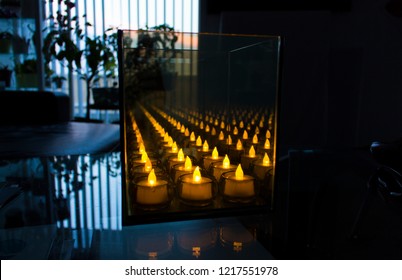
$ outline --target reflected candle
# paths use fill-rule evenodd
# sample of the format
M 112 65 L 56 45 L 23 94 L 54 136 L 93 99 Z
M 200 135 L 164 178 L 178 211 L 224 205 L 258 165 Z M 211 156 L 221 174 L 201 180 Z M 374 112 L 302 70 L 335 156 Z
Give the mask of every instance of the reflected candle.
M 208 178 L 202 177 L 198 165 L 194 170 L 193 174 L 188 174 L 181 177 L 181 190 L 179 194 L 182 199 L 192 201 L 204 201 L 212 199 L 212 180 Z
M 254 177 L 248 175 L 244 175 L 243 171 L 240 163 L 233 175 L 233 172 L 224 177 L 224 187 L 223 192 L 224 196 L 227 196 L 233 198 L 247 198 L 255 196 L 254 181 Z
M 156 205 L 166 203 L 168 200 L 168 196 L 167 181 L 163 180 L 157 180 L 154 170 L 155 169 L 151 169 L 147 180 L 143 180 L 137 183 L 136 202 L 140 204 L 147 205 Z
M 264 179 L 268 171 L 273 168 L 273 166 L 271 162 L 266 152 L 262 160 L 255 161 L 253 164 L 253 174 L 258 178 L 256 179 L 262 180 Z
M 211 155 L 204 155 L 203 158 L 203 164 L 204 168 L 209 169 L 210 165 L 214 162 L 221 161 L 225 158 L 221 156 L 220 157 L 217 148 L 218 147 L 214 147 L 214 148 Z
M 230 160 L 228 156 L 226 154 L 222 162 L 220 163 L 214 163 L 213 166 L 213 175 L 217 181 L 219 181 L 222 174 L 229 171 L 235 170 L 236 166 L 231 164 L 230 165 Z
M 191 173 L 194 171 L 195 167 L 192 166 L 192 164 L 191 160 L 187 155 L 186 158 L 184 165 L 178 165 L 174 166 L 174 180 L 176 184 L 178 180 L 178 179 L 181 175 Z

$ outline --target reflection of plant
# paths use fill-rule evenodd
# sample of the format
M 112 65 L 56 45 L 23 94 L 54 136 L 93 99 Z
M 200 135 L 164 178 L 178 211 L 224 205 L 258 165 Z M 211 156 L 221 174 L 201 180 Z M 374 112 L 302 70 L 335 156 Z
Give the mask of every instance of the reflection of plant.
M 22 62 L 23 63 L 17 62 L 15 64 L 15 70 L 17 74 L 22 74 L 37 73 L 37 60 L 35 59 L 27 59 Z

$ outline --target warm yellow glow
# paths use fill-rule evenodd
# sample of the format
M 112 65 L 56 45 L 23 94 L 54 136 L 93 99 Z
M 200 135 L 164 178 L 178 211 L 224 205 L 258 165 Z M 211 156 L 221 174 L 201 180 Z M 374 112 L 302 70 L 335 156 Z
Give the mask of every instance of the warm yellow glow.
M 184 169 L 187 170 L 191 170 L 192 168 L 192 164 L 191 160 L 187 155 L 186 157 L 185 163 L 184 165 Z
M 198 166 L 197 166 L 194 171 L 193 174 L 193 182 L 200 182 L 202 178 L 201 175 L 200 171 Z
M 238 180 L 242 180 L 244 176 L 244 173 L 242 169 L 241 164 L 239 164 L 235 172 L 235 178 Z
M 223 131 L 220 131 L 219 136 L 219 140 L 224 140 L 224 136 L 225 138 Z
M 203 121 L 201 121 L 199 127 L 200 129 L 204 129 L 204 125 Z
M 255 150 L 253 144 L 249 150 L 249 157 L 255 157 Z
M 192 142 L 196 140 L 196 138 L 194 132 L 191 132 L 190 137 L 190 141 L 192 141 Z
M 148 158 L 145 163 L 144 168 L 145 171 L 148 172 L 152 170 L 152 163 L 150 159 Z
M 211 135 L 215 136 L 217 132 L 216 131 L 215 127 L 213 127 L 211 131 Z
M 208 151 L 209 149 L 209 145 L 207 141 L 208 140 L 205 140 L 203 146 L 202 150 L 204 151 Z
M 232 121 L 232 125 L 234 125 L 235 127 L 236 123 L 236 119 L 233 118 Z
M 176 126 L 176 127 L 179 131 L 181 128 L 181 124 L 179 121 Z
M 170 148 L 173 144 L 173 138 L 169 136 L 169 138 L 167 144 Z
M 240 121 L 239 126 L 240 128 L 244 128 L 244 124 L 243 121 Z
M 150 185 L 154 185 L 155 184 L 157 179 L 155 174 L 154 169 L 152 169 L 149 174 L 148 177 L 148 182 Z
M 168 142 L 169 138 L 169 135 L 167 131 L 164 135 L 164 142 Z
M 269 166 L 270 164 L 270 160 L 267 154 L 268 153 L 265 153 L 263 159 L 263 165 L 265 166 Z
M 259 135 L 258 134 L 260 133 L 260 130 L 257 126 L 255 129 L 255 134 Z
M 258 142 L 258 138 L 257 134 L 254 134 L 252 141 L 253 144 L 257 144 Z
M 230 161 L 228 156 L 226 154 L 222 163 L 224 169 L 225 168 L 229 168 L 230 166 Z
M 190 134 L 190 133 L 188 129 L 187 127 L 185 130 L 185 135 L 187 138 Z
M 244 140 L 248 139 L 248 135 L 247 130 L 244 130 L 243 137 Z
M 219 123 L 218 119 L 215 119 L 214 124 L 216 126 L 220 125 L 219 124 Z
M 178 150 L 178 148 L 176 142 L 173 142 L 172 147 L 172 152 L 177 152 Z
M 144 151 L 145 153 L 145 147 L 143 143 L 141 142 L 139 145 L 139 152 L 141 155 Z
M 210 130 L 210 126 L 207 124 L 205 128 L 205 132 L 209 132 Z
M 147 153 L 144 151 L 141 156 L 141 162 L 145 162 L 144 163 L 149 159 Z
M 213 151 L 212 152 L 212 157 L 213 159 L 217 159 L 219 157 L 219 153 L 218 152 L 217 147 L 214 147 Z
M 182 149 L 181 147 L 177 155 L 178 162 L 179 161 L 184 161 L 184 154 Z
M 235 126 L 233 130 L 233 134 L 236 135 L 238 135 L 238 130 L 236 126 Z
M 223 129 L 225 128 L 225 124 L 224 121 L 221 121 L 220 128 Z
M 196 146 L 202 146 L 202 140 L 200 136 L 198 136 L 196 142 Z
M 239 150 L 241 150 L 243 147 L 242 143 L 240 139 L 239 138 L 236 145 L 236 149 Z
M 265 143 L 264 144 L 264 148 L 266 149 L 270 149 L 270 143 L 269 139 L 266 139 Z
M 232 143 L 232 139 L 230 135 L 228 135 L 227 142 L 228 145 L 231 145 Z
M 271 138 L 271 134 L 269 129 L 267 129 L 266 134 L 266 138 L 268 138 L 266 139 Z
M 185 133 L 185 131 L 186 129 L 184 125 L 182 125 L 180 131 L 181 133 Z

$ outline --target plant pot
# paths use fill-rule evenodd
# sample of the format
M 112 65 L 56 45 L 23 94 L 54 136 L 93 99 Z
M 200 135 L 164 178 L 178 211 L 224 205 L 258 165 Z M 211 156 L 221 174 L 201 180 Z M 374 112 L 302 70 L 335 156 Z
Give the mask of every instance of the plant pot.
M 3 81 L 4 82 L 6 87 L 10 87 L 12 72 L 13 71 L 6 69 L 7 70 L 2 69 L 4 70 L 0 70 L 0 81 Z
M 11 47 L 11 39 L 0 39 L 0 53 L 10 53 Z
M 20 88 L 34 88 L 38 87 L 38 77 L 36 73 L 22 73 L 16 75 L 17 87 Z

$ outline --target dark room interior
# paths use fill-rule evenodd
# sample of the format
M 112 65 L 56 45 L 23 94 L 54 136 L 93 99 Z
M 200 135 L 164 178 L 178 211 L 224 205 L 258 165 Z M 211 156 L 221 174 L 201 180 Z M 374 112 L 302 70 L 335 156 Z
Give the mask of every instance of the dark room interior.
M 137 23 L 113 30 L 109 37 L 105 19 L 101 36 L 93 37 L 90 24 L 68 31 L 69 36 L 64 42 L 74 42 L 74 48 L 57 41 L 63 29 L 73 26 L 80 16 L 81 1 L 53 1 L 0 0 L 0 240 L 0 259 L 81 260 L 149 259 L 170 260 L 271 260 L 402 260 L 402 60 L 402 0 L 280 0 L 235 2 L 210 0 L 186 1 L 187 8 L 197 5 L 197 32 L 170 29 L 163 23 L 155 28 L 135 29 Z M 34 56 L 35 75 L 22 81 L 20 77 L 27 61 Z M 234 195 L 230 188 L 239 175 L 243 181 L 251 177 L 251 183 Z M 185 192 L 199 178 L 210 189 Z M 48 23 L 50 10 L 55 14 L 66 15 L 64 28 L 56 17 Z M 219 172 L 225 153 L 230 159 L 230 170 Z M 138 1 L 131 1 L 130 9 L 141 19 Z M 259 161 L 263 162 L 268 157 L 269 167 L 258 174 Z M 54 82 L 60 73 L 65 84 L 59 89 Z M 158 76 L 146 77 L 156 64 Z M 17 49 L 25 42 L 29 45 L 26 53 Z M 11 36 L 9 50 L 1 46 Z M 219 162 L 214 156 L 213 147 L 219 150 Z M 17 36 L 27 35 L 28 39 L 16 42 Z M 11 80 L 5 81 L 7 71 L 12 70 Z M 191 131 L 201 139 L 192 139 Z M 246 161 L 247 155 L 258 160 Z M 92 15 L 84 20 L 96 21 Z M 186 159 L 180 157 L 180 150 L 184 152 Z M 187 157 L 191 168 L 186 170 Z M 250 195 L 246 187 L 252 186 Z

